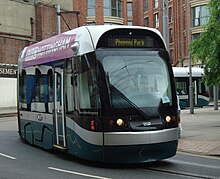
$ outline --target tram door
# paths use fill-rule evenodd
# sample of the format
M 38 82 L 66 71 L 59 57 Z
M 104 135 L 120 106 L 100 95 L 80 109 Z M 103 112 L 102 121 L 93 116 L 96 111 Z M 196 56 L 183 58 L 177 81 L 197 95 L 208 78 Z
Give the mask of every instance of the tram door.
M 55 133 L 56 139 L 55 141 L 56 147 L 65 148 L 66 148 L 65 124 L 64 105 L 64 77 L 63 66 L 55 67 L 54 84 L 54 95 L 55 93 L 54 102 L 54 110 L 55 108 L 54 115 L 54 119 Z
M 196 105 L 197 107 L 198 103 L 198 95 L 197 84 L 197 80 L 195 80 L 197 79 L 193 80 L 193 88 L 194 86 L 193 90 L 194 88 L 194 94 L 193 92 L 194 96 L 194 105 Z

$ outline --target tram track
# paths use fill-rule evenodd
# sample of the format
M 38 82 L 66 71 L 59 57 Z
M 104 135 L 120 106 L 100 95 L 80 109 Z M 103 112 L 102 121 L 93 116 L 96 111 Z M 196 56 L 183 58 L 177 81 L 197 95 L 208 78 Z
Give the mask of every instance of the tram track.
M 220 166 L 213 163 L 208 162 L 208 163 L 192 161 L 191 160 L 187 161 L 175 159 L 168 159 L 170 160 L 149 164 L 151 165 L 139 167 L 143 171 L 152 171 L 161 173 L 168 174 L 178 177 L 200 178 L 203 179 L 218 178 L 220 178 L 215 175 L 215 171 L 219 171 L 220 170 Z M 218 160 L 218 158 L 210 157 L 209 158 L 206 156 L 193 155 L 193 157 L 198 157 L 201 159 L 205 159 Z M 187 155 L 190 156 L 192 155 Z
M 0 114 L 0 120 L 2 118 L 13 117 L 17 115 L 17 113 L 6 113 L 4 114 Z
M 195 178 L 204 179 L 217 178 L 213 176 L 211 176 L 198 174 L 187 172 L 172 170 L 163 169 L 159 168 L 154 168 L 148 167 L 150 168 L 144 168 L 139 170 L 146 171 L 152 171 L 161 173 L 173 175 L 177 176 L 188 177 Z

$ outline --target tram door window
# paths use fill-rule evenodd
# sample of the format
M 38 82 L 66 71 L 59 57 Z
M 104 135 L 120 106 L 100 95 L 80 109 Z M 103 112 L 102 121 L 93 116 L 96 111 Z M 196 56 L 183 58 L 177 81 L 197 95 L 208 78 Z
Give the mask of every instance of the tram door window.
M 194 104 L 197 105 L 202 105 L 200 104 L 201 102 L 199 100 L 199 95 L 206 95 L 206 92 L 205 87 L 203 82 L 202 84 L 202 78 L 200 77 L 196 78 L 193 78 L 193 82 L 194 94 Z
M 54 85 L 54 94 L 55 96 L 54 101 L 54 105 L 55 113 L 54 111 L 55 123 L 55 127 L 56 141 L 56 145 L 58 145 L 62 147 L 66 147 L 65 128 L 64 108 L 64 86 L 64 78 L 63 65 L 58 65 L 60 66 L 55 66 Z
M 53 85 L 54 87 L 53 78 L 53 73 L 52 69 L 50 69 L 47 74 L 48 80 L 48 90 L 47 88 L 48 95 L 47 93 L 48 97 L 48 102 L 46 106 L 46 112 L 52 113 L 53 109 L 53 88 L 54 90 Z
M 195 78 L 193 81 L 194 97 L 194 104 L 197 105 L 198 105 L 198 86 L 197 81 Z

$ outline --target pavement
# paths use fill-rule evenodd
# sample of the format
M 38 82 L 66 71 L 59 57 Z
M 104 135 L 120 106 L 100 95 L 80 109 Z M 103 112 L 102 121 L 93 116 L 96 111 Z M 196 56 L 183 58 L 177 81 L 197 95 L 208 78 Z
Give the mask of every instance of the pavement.
M 17 107 L 2 107 L 4 108 L 0 108 L 0 118 L 7 117 L 16 116 L 17 114 Z
M 220 109 L 215 111 L 213 106 L 207 106 L 209 107 L 198 108 L 194 108 L 194 114 L 190 114 L 190 110 L 189 109 L 185 109 L 181 111 L 181 124 L 182 128 L 181 135 L 178 146 L 178 151 L 191 153 L 204 155 L 208 155 L 219 156 L 220 158 Z M 14 106 L 13 108 L 0 108 L 0 118 L 5 117 L 16 116 L 17 112 L 17 110 Z
M 199 154 L 208 155 L 220 156 L 220 109 L 216 110 L 215 111 L 213 106 L 206 106 L 208 107 L 198 108 L 194 108 L 194 114 L 190 114 L 190 110 L 186 109 L 181 111 L 181 125 L 183 130 L 181 132 L 181 137 L 179 140 L 178 151 L 182 151 L 191 153 L 195 153 Z

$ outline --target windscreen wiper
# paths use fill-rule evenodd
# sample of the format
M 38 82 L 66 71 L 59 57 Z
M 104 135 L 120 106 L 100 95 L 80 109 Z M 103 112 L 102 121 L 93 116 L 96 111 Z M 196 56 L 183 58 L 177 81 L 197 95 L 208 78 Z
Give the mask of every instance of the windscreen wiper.
M 115 85 L 110 84 L 110 91 L 117 94 L 119 96 L 129 104 L 135 109 L 138 111 L 141 116 L 145 119 L 149 119 L 149 117 L 135 104 L 130 100 L 121 92 L 115 87 L 113 86 Z

